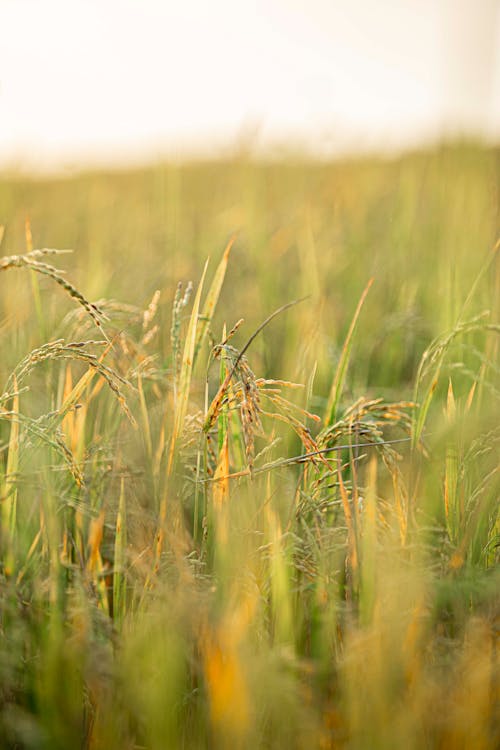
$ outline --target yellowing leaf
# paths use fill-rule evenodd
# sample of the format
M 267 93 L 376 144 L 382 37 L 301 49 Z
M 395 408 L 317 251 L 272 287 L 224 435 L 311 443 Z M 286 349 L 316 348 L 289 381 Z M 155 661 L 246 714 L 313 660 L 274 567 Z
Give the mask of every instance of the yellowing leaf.
M 179 386 L 177 402 L 175 406 L 174 424 L 170 447 L 167 474 L 169 475 L 172 471 L 176 445 L 178 438 L 182 431 L 187 410 L 194 359 L 199 310 L 201 294 L 208 264 L 208 260 L 205 265 L 195 298 L 186 336 L 179 381 Z

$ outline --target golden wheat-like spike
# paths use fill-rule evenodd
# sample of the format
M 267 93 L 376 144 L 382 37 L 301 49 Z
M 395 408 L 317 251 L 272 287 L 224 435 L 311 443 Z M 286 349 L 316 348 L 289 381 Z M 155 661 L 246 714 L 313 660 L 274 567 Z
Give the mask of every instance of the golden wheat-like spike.
M 152 299 L 148 307 L 143 314 L 142 326 L 144 333 L 149 328 L 156 315 L 161 294 L 160 290 L 156 290 L 153 295 Z
M 304 388 L 304 384 L 278 379 L 271 379 L 257 378 L 256 383 L 259 388 L 262 388 L 270 386 L 272 387 L 274 386 L 290 388 L 295 389 L 300 389 Z
M 228 343 L 230 339 L 234 336 L 244 322 L 244 318 L 242 318 L 238 320 L 225 337 L 220 345 L 221 347 L 225 347 Z
M 156 324 L 149 329 L 144 335 L 141 341 L 142 346 L 147 347 L 157 334 L 159 332 L 160 328 L 158 324 Z
M 297 413 L 306 419 L 310 419 L 317 423 L 321 422 L 321 418 L 317 415 L 308 411 L 296 404 L 294 404 L 280 395 L 280 393 L 270 393 L 266 390 L 264 392 L 268 399 L 274 403 L 277 407 L 282 409 L 285 413 L 290 414 Z
M 66 293 L 83 307 L 106 338 L 107 337 L 103 329 L 102 324 L 106 317 L 99 308 L 95 304 L 90 302 L 78 289 L 65 278 L 60 271 L 53 266 L 37 259 L 47 255 L 60 254 L 69 251 L 58 251 L 50 249 L 44 249 L 40 250 L 34 250 L 25 254 L 6 256 L 0 259 L 0 271 L 4 271 L 12 268 L 19 268 L 24 267 L 51 278 L 66 291 Z

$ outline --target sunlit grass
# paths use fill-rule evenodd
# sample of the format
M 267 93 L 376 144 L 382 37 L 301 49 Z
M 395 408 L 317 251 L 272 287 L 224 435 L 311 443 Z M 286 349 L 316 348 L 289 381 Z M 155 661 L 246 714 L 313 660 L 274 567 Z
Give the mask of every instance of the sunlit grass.
M 13 178 L 0 183 L 0 206 L 6 227 L 2 247 L 0 446 L 1 542 L 0 746 L 18 748 L 387 748 L 496 748 L 500 742 L 498 638 L 499 619 L 498 410 L 498 154 L 475 146 L 460 146 L 384 162 L 257 164 L 246 161 L 163 167 L 135 173 L 86 175 L 66 181 L 31 182 Z M 48 263 L 45 247 L 75 248 L 63 257 L 65 272 Z

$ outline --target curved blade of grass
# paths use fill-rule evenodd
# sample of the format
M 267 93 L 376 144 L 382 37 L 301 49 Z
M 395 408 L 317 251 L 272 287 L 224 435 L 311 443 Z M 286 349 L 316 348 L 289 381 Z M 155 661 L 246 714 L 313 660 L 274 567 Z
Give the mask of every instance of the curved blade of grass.
M 344 343 L 341 355 L 330 391 L 326 411 L 324 426 L 327 427 L 335 422 L 339 403 L 342 394 L 351 352 L 353 336 L 360 313 L 369 290 L 373 283 L 373 276 L 368 282 L 360 298 Z
M 224 280 L 228 263 L 230 252 L 235 240 L 235 236 L 232 236 L 228 243 L 216 271 L 211 285 L 207 295 L 197 330 L 193 359 L 193 364 L 195 363 L 210 324 L 212 320 L 215 308 L 217 304 Z

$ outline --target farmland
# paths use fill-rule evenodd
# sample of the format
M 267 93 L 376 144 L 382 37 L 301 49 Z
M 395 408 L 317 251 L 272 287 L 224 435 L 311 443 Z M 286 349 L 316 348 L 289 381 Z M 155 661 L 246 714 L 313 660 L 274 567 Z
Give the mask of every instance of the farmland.
M 369 157 L 322 164 L 297 157 L 259 163 L 243 155 L 224 161 L 175 163 L 121 172 L 90 172 L 65 178 L 5 176 L 0 180 L 0 223 L 4 225 L 0 266 L 0 499 L 0 747 L 31 749 L 295 748 L 348 749 L 432 748 L 492 750 L 500 745 L 498 641 L 500 624 L 499 511 L 499 154 L 495 149 L 464 143 L 387 159 Z

